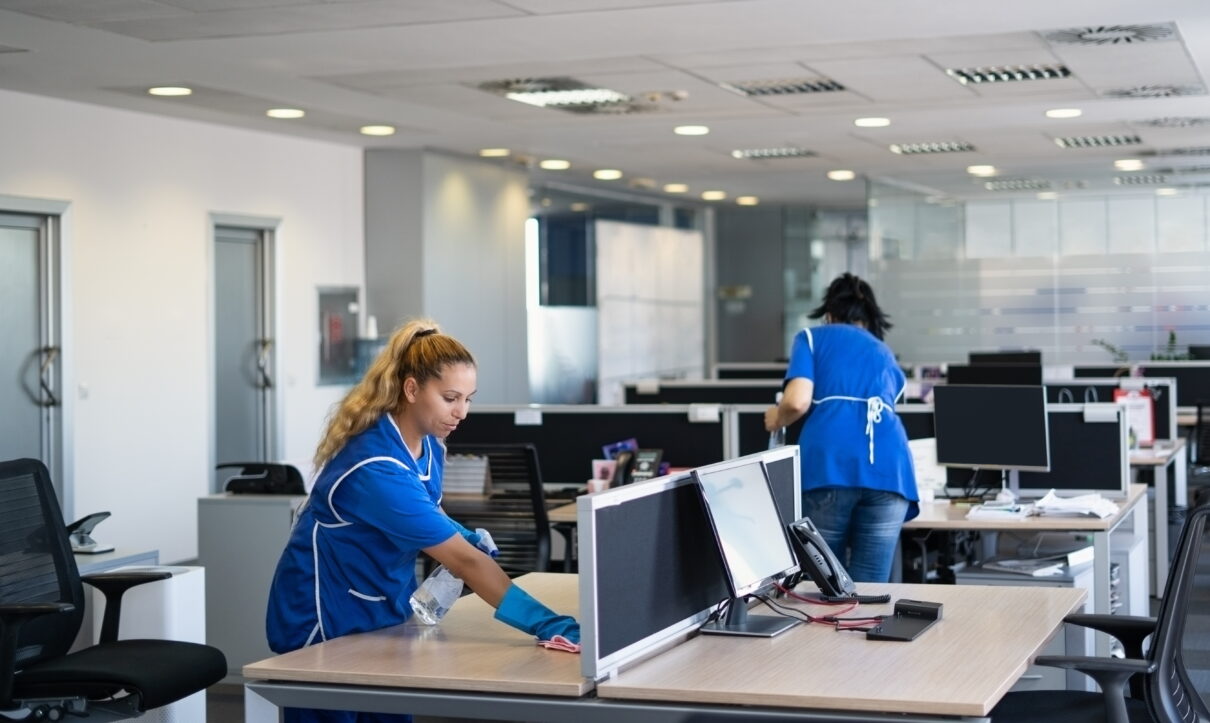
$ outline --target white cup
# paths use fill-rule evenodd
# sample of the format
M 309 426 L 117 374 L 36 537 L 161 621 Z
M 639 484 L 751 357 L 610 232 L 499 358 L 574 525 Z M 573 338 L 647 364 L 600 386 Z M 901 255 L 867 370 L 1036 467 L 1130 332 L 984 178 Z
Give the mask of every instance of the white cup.
M 603 491 L 609 487 L 610 480 L 594 479 L 590 479 L 587 483 L 587 489 L 589 494 L 592 494 Z
M 918 490 L 920 504 L 930 504 L 935 502 L 935 491 L 931 488 L 924 488 Z

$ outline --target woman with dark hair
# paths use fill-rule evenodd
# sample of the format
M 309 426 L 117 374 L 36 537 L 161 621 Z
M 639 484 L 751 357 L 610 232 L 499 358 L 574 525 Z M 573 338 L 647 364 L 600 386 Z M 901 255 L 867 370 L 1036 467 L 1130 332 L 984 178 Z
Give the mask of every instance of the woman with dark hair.
M 771 432 L 793 423 L 808 413 L 799 441 L 802 453 L 803 514 L 812 520 L 823 536 L 857 581 L 884 582 L 888 580 L 902 523 L 918 514 L 915 475 L 904 429 L 893 408 L 902 395 L 906 380 L 890 349 L 882 340 L 891 323 L 878 305 L 869 283 L 847 272 L 830 283 L 822 304 L 809 315 L 813 319 L 823 318 L 825 325 L 801 330 L 794 338 L 782 400 L 765 413 L 765 426 Z

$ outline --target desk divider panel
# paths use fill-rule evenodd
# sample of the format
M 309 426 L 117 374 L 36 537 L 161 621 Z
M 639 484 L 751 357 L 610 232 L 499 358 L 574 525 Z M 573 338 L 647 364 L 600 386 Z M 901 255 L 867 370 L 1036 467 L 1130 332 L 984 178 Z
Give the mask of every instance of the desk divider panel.
M 777 393 L 783 390 L 783 381 L 779 379 L 758 379 L 752 380 L 737 379 L 733 380 L 675 380 L 654 382 L 627 382 L 624 386 L 625 404 L 689 404 L 702 403 L 725 404 L 773 404 Z
M 1155 409 L 1155 440 L 1173 440 L 1177 438 L 1176 412 L 1177 384 L 1175 378 L 1144 378 L 1130 377 L 1110 378 L 1083 377 L 1069 380 L 1045 382 L 1048 404 L 1078 404 L 1112 402 L 1115 389 L 1144 388 L 1151 390 Z
M 1019 472 L 1019 480 L 1022 497 L 1040 497 L 1053 488 L 1060 494 L 1083 494 L 1097 492 L 1111 499 L 1126 499 L 1130 480 L 1128 439 L 1124 408 L 1110 403 L 1094 405 L 1074 404 L 1047 404 L 1050 454 L 1050 472 Z M 950 468 L 947 472 L 947 490 L 962 490 L 971 484 L 975 489 L 1000 490 L 1000 470 L 975 470 Z M 995 427 L 995 416 L 990 413 L 977 422 L 985 426 L 988 434 L 1009 435 L 1013 430 Z M 1087 421 L 1085 412 L 1089 407 L 1111 417 L 1111 421 Z
M 676 467 L 694 467 L 725 460 L 729 433 L 720 410 L 715 421 L 691 421 L 689 405 L 625 406 L 570 405 L 477 405 L 448 439 L 448 443 L 530 443 L 536 447 L 543 479 L 547 483 L 582 484 L 592 476 L 591 460 L 603 458 L 602 445 L 635 437 L 642 448 L 662 448 L 663 460 Z
M 716 379 L 725 380 L 748 379 L 774 379 L 780 381 L 784 379 L 788 366 L 788 362 L 720 362 L 715 365 L 712 377 Z
M 700 626 L 719 603 L 730 596 L 725 574 L 699 490 L 689 474 L 676 474 L 579 497 L 577 503 L 580 567 L 580 617 L 582 640 L 582 673 L 597 682 L 632 664 L 681 642 Z M 764 451 L 755 457 L 765 460 L 783 521 L 794 521 L 800 502 L 799 456 L 797 446 Z
M 1176 380 L 1177 407 L 1194 407 L 1199 400 L 1210 402 L 1210 361 L 1147 361 L 1114 365 L 1089 365 L 1073 367 L 1073 374 L 1077 379 L 1088 377 L 1130 377 L 1137 374 L 1147 378 L 1172 378 Z
M 729 451 L 728 457 L 735 457 L 758 452 L 768 448 L 769 434 L 764 428 L 764 412 L 771 404 L 764 405 L 736 405 L 730 408 L 731 413 L 736 415 L 735 431 L 732 438 L 738 443 Z M 933 409 L 932 405 L 920 404 L 898 404 L 895 408 L 909 439 L 934 437 Z M 787 427 L 786 438 L 786 445 L 796 445 L 806 417 Z

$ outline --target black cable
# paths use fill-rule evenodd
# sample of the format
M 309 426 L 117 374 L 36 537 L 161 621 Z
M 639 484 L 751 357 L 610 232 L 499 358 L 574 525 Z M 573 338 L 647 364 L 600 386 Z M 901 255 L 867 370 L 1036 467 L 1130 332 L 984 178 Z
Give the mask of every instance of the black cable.
M 772 601 L 765 596 L 757 594 L 756 599 L 779 615 L 785 617 L 799 620 L 803 622 L 809 623 L 815 620 L 812 616 L 792 608 L 784 607 L 779 604 Z

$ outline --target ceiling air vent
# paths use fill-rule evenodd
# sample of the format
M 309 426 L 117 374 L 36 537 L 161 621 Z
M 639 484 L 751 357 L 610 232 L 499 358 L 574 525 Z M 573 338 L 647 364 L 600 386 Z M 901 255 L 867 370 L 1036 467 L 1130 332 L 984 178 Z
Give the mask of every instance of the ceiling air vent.
M 539 107 L 556 109 L 579 114 L 623 114 L 653 110 L 657 107 L 651 103 L 645 103 L 620 92 L 589 85 L 569 77 L 548 77 L 544 78 L 519 78 L 489 81 L 478 84 L 479 89 L 516 101 Z
M 1162 185 L 1168 182 L 1167 176 L 1159 174 L 1130 174 L 1132 175 L 1118 176 L 1114 178 L 1115 185 Z
M 1029 178 L 1007 178 L 984 182 L 983 187 L 989 191 L 1038 191 L 1051 189 L 1051 182 L 1043 179 Z
M 963 84 L 985 84 L 1067 78 L 1072 73 L 1065 65 L 1057 64 L 1039 65 L 1013 65 L 946 69 L 946 74 Z
M 818 154 L 813 151 L 799 147 L 774 147 L 768 148 L 737 149 L 731 152 L 731 157 L 739 159 L 777 159 L 814 157 Z
M 972 144 L 959 141 L 938 141 L 932 142 L 891 144 L 888 149 L 893 153 L 906 155 L 963 152 L 971 152 L 976 149 Z
M 1176 168 L 1170 168 L 1156 169 L 1156 173 L 1170 175 L 1201 175 L 1210 173 L 1210 166 L 1201 165 L 1203 166 L 1188 166 Z
M 1178 129 L 1210 126 L 1210 117 L 1162 117 L 1134 122 L 1137 125 L 1156 128 Z
M 1063 137 L 1054 138 L 1054 142 L 1060 147 L 1069 149 L 1074 148 L 1092 148 L 1115 147 L 1137 145 L 1142 142 L 1138 135 L 1106 135 L 1104 136 L 1085 136 Z
M 1105 97 L 1120 98 L 1164 98 L 1203 95 L 1205 91 L 1204 87 L 1193 85 L 1176 85 L 1152 84 L 1104 91 L 1100 94 Z
M 843 91 L 847 88 L 838 82 L 827 78 L 814 77 L 811 78 L 759 80 L 719 83 L 720 87 L 745 96 L 769 96 L 822 93 Z
M 1176 27 L 1171 22 L 1145 25 L 1113 25 L 1071 28 L 1051 31 L 1043 33 L 1046 40 L 1053 44 L 1092 46 L 1126 44 L 1174 40 L 1176 36 Z

